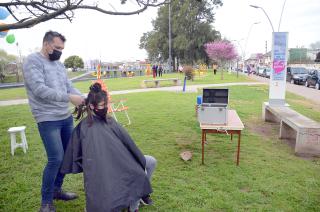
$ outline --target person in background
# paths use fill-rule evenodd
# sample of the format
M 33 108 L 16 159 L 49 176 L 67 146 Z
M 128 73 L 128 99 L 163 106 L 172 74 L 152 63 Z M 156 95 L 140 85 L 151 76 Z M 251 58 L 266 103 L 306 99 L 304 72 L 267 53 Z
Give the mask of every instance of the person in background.
M 155 80 L 157 72 L 156 67 L 156 65 L 153 65 L 152 68 L 153 77 Z
M 160 64 L 158 69 L 159 77 L 162 77 L 163 69 L 161 64 Z

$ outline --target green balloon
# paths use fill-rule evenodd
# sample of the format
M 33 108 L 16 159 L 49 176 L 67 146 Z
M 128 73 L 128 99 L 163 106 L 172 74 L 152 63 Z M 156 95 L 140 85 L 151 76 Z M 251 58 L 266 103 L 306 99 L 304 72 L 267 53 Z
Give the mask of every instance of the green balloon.
M 15 42 L 15 38 L 14 34 L 11 34 L 6 37 L 6 41 L 10 44 L 14 43 Z

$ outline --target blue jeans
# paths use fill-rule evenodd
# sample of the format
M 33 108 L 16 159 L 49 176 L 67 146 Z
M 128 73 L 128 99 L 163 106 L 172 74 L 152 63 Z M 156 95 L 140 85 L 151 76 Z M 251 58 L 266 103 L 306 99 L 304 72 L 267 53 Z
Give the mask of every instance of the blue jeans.
M 47 121 L 38 123 L 38 129 L 47 154 L 48 162 L 43 170 L 42 185 L 41 194 L 42 192 L 42 204 L 53 203 L 53 195 L 54 191 L 60 191 L 63 183 L 64 175 L 59 172 L 60 167 L 63 160 L 64 152 L 67 146 L 73 130 L 73 119 L 71 115 L 69 118 L 63 120 L 55 121 Z

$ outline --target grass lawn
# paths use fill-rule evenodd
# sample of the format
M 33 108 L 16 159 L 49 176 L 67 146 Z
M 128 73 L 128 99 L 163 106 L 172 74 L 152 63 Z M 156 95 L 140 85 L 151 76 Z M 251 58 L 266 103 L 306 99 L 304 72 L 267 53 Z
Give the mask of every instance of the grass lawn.
M 113 78 L 104 80 L 110 91 L 122 90 L 133 89 L 137 89 L 141 88 L 141 82 L 145 79 L 151 79 L 153 76 L 137 76 L 139 77 L 127 78 Z M 221 80 L 219 71 L 216 76 L 213 76 L 212 72 L 210 72 L 205 76 L 200 76 L 202 77 L 196 76 L 195 81 L 187 81 L 187 85 L 198 84 L 224 83 L 249 81 L 253 81 L 244 76 L 240 74 L 238 79 L 235 74 L 224 73 L 224 80 Z M 13 88 L 9 89 L 0 89 L 0 101 L 5 100 L 27 98 L 25 88 Z M 82 92 L 88 93 L 88 87 L 91 85 L 92 81 L 84 81 L 80 82 L 77 82 L 73 85 Z M 183 83 L 184 74 L 179 74 L 176 73 L 172 74 L 164 74 L 162 78 L 172 78 L 177 77 L 181 79 L 181 83 Z M 160 86 L 172 86 L 172 82 L 162 82 Z
M 80 75 L 86 73 L 86 71 L 75 71 L 77 72 L 68 71 L 67 74 L 69 79 L 71 79 L 72 78 Z
M 0 82 L 1 83 L 13 83 L 17 82 L 17 79 L 15 74 L 13 75 L 6 75 L 3 81 L 4 82 Z M 20 75 L 19 73 L 19 83 L 23 82 L 23 78 L 22 74 Z
M 242 141 L 239 168 L 235 164 L 236 142 L 231 142 L 229 137 L 225 135 L 207 135 L 208 143 L 205 148 L 205 165 L 201 165 L 201 135 L 199 126 L 195 116 L 194 105 L 198 94 L 194 93 L 157 92 L 137 93 L 112 97 L 116 99 L 125 97 L 130 108 L 129 113 L 133 123 L 127 129 L 143 152 L 155 156 L 159 162 L 152 181 L 154 191 L 152 195 L 154 206 L 143 207 L 140 211 L 196 211 L 320 211 L 320 180 L 319 173 L 320 163 L 318 159 L 304 159 L 294 156 L 293 151 L 288 145 L 276 138 L 276 126 L 272 125 L 270 133 L 262 135 L 256 129 L 267 129 L 270 125 L 261 121 L 261 108 L 262 102 L 268 99 L 268 91 L 267 86 L 231 86 L 230 91 L 230 107 L 236 109 L 246 127 L 242 135 Z M 40 191 L 42 171 L 46 160 L 46 155 L 35 124 L 27 105 L 17 106 L 1 107 L 0 138 L 0 156 L 1 160 L 0 171 L 0 211 L 37 211 L 40 203 Z M 85 203 L 82 174 L 66 176 L 64 189 L 78 192 L 80 198 L 71 202 L 56 202 L 57 211 L 74 212 L 84 211 Z M 29 148 L 27 155 L 23 153 L 21 148 L 16 150 L 14 158 L 10 154 L 9 136 L 6 130 L 13 125 L 26 125 Z M 288 102 L 299 112 L 320 122 L 320 109 L 304 99 L 288 93 Z M 193 159 L 186 163 L 179 158 L 179 153 L 184 150 L 189 150 L 193 152 Z

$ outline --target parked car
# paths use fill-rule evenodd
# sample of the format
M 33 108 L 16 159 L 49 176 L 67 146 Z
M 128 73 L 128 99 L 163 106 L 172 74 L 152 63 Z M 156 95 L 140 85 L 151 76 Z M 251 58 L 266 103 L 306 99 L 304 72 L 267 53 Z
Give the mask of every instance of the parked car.
M 271 68 L 265 68 L 263 71 L 262 76 L 268 78 L 270 78 L 271 72 Z
M 252 68 L 250 71 L 250 74 L 256 74 L 257 72 L 256 68 Z
M 267 67 L 258 67 L 257 75 L 259 76 L 263 76 L 264 69 Z
M 306 79 L 305 86 L 309 87 L 310 86 L 314 86 L 318 91 L 320 88 L 320 70 L 317 70 L 313 69 L 312 71 L 311 69 Z
M 304 84 L 306 80 L 308 73 L 307 69 L 303 67 L 287 67 L 287 81 L 291 83 L 292 84 Z

